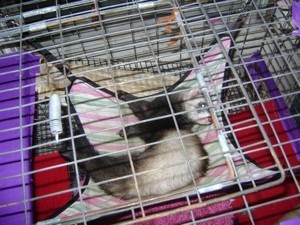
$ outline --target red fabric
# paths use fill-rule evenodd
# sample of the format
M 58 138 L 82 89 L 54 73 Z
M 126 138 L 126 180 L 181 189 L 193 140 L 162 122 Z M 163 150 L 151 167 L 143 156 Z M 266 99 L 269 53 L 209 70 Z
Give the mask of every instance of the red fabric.
M 267 204 L 264 206 L 251 210 L 252 215 L 254 219 L 256 225 L 264 225 L 273 224 L 281 218 L 285 214 L 291 211 L 296 205 L 300 203 L 300 198 L 299 197 L 271 204 Z M 283 197 L 291 196 L 295 195 L 299 193 L 295 185 L 294 180 L 288 179 L 281 185 L 258 192 L 253 193 L 245 196 L 250 206 L 255 206 L 261 203 L 266 203 L 271 200 L 285 198 Z M 241 225 L 245 225 L 252 224 L 250 221 L 247 213 L 241 213 L 236 215 Z M 241 208 L 245 208 L 242 197 L 236 199 L 232 204 L 233 208 L 236 209 Z
M 250 110 L 243 111 L 245 112 L 232 115 L 228 115 L 230 121 L 233 126 L 234 130 L 240 145 L 243 147 L 248 145 L 257 143 L 257 144 L 253 146 L 249 147 L 244 147 L 242 152 L 248 152 L 248 156 L 253 159 L 262 167 L 270 166 L 274 164 L 270 151 L 266 143 L 258 143 L 259 141 L 262 142 L 264 139 L 262 134 Z M 260 123 L 268 123 L 263 125 L 264 129 L 272 144 L 273 147 L 281 143 L 288 142 L 290 141 L 282 124 L 274 101 L 267 101 L 269 102 L 262 103 L 267 111 L 266 114 L 261 104 L 255 106 L 255 109 L 259 117 Z M 293 148 L 290 143 L 287 143 L 282 146 L 285 152 L 291 165 L 299 165 Z M 280 147 L 274 147 L 275 151 L 283 166 L 287 168 L 287 163 L 283 157 Z M 278 137 L 279 137 L 279 143 L 277 140 L 273 130 L 272 129 L 271 124 L 272 124 Z M 260 149 L 259 151 L 250 153 L 251 151 L 258 150 L 256 149 Z M 243 128 L 243 130 L 237 130 Z M 267 118 L 268 115 L 270 119 Z
M 33 163 L 34 167 L 34 171 L 41 169 L 45 169 L 47 170 L 38 173 L 34 173 L 33 179 L 34 183 L 35 197 L 43 197 L 44 195 L 56 193 L 61 191 L 70 189 L 70 180 L 68 174 L 67 168 L 64 164 L 66 161 L 61 157 L 59 153 L 54 153 L 50 154 L 47 154 L 35 157 Z M 50 216 L 67 203 L 71 200 L 72 196 L 71 192 L 60 194 L 56 194 L 50 197 L 42 198 L 35 201 L 34 204 L 36 221 L 40 221 L 45 219 Z M 63 166 L 53 169 L 47 169 L 49 167 L 58 165 L 62 165 Z
M 270 153 L 270 151 L 266 143 L 257 143 L 264 140 L 263 136 L 250 110 L 247 110 L 241 113 L 233 115 L 229 115 L 229 118 L 241 147 L 243 147 L 243 152 L 248 152 L 248 156 L 256 161 L 260 167 L 264 167 L 274 165 L 274 161 Z M 262 104 L 255 105 L 255 109 L 259 117 L 259 122 L 261 123 L 268 122 L 263 127 L 269 138 L 272 145 L 283 167 L 288 167 L 287 161 L 285 160 L 279 147 L 276 147 L 279 143 L 290 142 L 282 124 L 274 101 L 270 101 L 263 103 L 264 107 L 263 109 Z M 251 211 L 254 218 L 255 224 L 260 225 L 273 224 L 286 213 L 293 209 L 300 201 L 300 198 L 292 198 L 291 200 L 281 201 L 277 203 L 264 205 Z M 287 179 L 284 183 L 275 187 L 267 189 L 247 195 L 246 198 L 249 205 L 255 206 L 261 203 L 265 203 L 271 200 L 278 199 L 298 194 L 298 190 L 293 179 Z M 287 143 L 282 146 L 291 166 L 299 165 L 293 148 L 290 143 Z M 240 224 L 251 224 L 247 213 L 237 214 Z M 237 209 L 246 207 L 242 198 L 240 197 L 233 202 L 233 208 Z M 274 125 L 275 133 L 272 129 L 270 124 Z M 255 144 L 250 147 L 244 147 L 251 144 Z M 263 150 L 253 151 L 263 147 Z M 277 135 L 279 140 L 276 139 L 275 132 Z M 263 111 L 265 107 L 266 112 Z

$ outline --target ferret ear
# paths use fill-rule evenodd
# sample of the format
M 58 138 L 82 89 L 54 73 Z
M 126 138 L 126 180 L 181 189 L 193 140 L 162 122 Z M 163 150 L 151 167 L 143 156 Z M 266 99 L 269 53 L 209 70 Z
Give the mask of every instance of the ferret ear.
M 149 102 L 147 101 L 142 101 L 135 103 L 139 105 L 138 106 L 142 111 L 146 112 L 150 110 L 151 108 L 151 106 Z
M 202 92 L 197 88 L 195 89 L 193 89 L 189 91 L 188 96 L 187 94 L 188 99 L 191 99 L 196 97 L 200 95 L 199 94 Z
M 149 108 L 147 104 L 143 104 L 142 106 L 141 104 L 142 111 L 146 112 L 150 109 Z

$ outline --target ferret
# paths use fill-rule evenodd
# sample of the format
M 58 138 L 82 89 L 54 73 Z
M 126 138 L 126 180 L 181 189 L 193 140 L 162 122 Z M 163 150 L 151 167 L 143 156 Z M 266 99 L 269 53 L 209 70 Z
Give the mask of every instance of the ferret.
M 162 195 L 173 192 L 190 184 L 199 177 L 205 175 L 208 165 L 208 161 L 207 154 L 200 142 L 199 138 L 191 132 L 191 127 L 196 124 L 206 125 L 211 124 L 210 115 L 207 109 L 204 99 L 199 90 L 192 90 L 185 93 L 178 92 L 174 94 L 170 94 L 169 98 L 175 114 L 184 111 L 188 111 L 184 114 L 179 114 L 175 117 L 179 130 L 176 129 L 174 119 L 172 116 L 148 122 L 128 126 L 119 132 L 120 137 L 125 137 L 124 130 L 126 133 L 127 137 L 137 136 L 143 139 L 145 143 L 150 144 L 143 152 L 131 152 L 131 161 L 128 155 L 114 156 L 108 154 L 100 155 L 95 151 L 86 138 L 74 139 L 76 150 L 76 159 L 83 161 L 77 164 L 86 171 L 95 182 L 99 183 L 100 188 L 110 195 L 124 199 L 138 198 L 138 192 L 141 198 Z M 137 118 L 141 121 L 154 118 L 160 116 L 168 116 L 171 111 L 166 97 L 156 97 L 152 102 L 143 100 L 139 101 L 138 97 L 119 90 L 118 95 L 120 99 L 128 102 L 129 107 Z M 71 151 L 61 153 L 71 161 L 73 158 L 73 153 Z M 132 165 L 136 175 L 134 179 L 132 169 Z M 179 131 L 181 137 L 177 136 Z

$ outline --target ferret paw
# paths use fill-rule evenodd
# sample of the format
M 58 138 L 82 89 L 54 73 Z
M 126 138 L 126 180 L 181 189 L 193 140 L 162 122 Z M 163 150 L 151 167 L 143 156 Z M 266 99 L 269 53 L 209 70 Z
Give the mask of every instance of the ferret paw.
M 125 96 L 126 92 L 122 90 L 117 90 L 117 95 L 120 99 L 124 94 Z
M 127 92 L 122 90 L 118 90 L 117 93 L 118 96 L 120 100 L 127 101 L 129 101 L 137 99 L 137 97 Z
M 124 134 L 124 130 L 122 129 L 117 133 L 120 137 L 124 138 L 126 133 L 127 138 L 131 138 L 131 137 L 139 135 L 140 134 L 136 132 L 139 131 L 133 126 L 127 126 L 129 127 L 125 127 L 125 131 L 126 132 Z
M 124 138 L 124 133 L 123 129 L 121 130 L 117 133 L 120 137 Z

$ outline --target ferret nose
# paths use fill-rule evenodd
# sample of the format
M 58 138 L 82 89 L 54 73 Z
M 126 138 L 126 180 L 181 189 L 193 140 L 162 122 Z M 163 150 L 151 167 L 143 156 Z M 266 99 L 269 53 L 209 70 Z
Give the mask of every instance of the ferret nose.
M 208 119 L 208 121 L 211 125 L 212 121 L 212 118 L 210 117 Z

